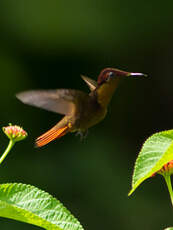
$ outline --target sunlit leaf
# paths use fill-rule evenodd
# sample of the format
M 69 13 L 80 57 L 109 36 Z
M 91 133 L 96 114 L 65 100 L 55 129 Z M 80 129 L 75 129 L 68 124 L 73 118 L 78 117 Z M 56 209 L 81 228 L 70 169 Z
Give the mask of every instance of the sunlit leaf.
M 83 228 L 78 221 L 60 202 L 47 193 L 33 186 L 23 184 L 19 184 L 13 183 L 15 184 L 0 184 L 0 216 L 13 219 L 35 225 L 39 226 L 45 229 L 54 230 L 83 230 Z
M 130 192 L 129 193 L 130 196 L 138 186 L 145 180 L 150 177 L 155 173 L 162 168 L 162 166 L 172 160 L 173 160 L 173 130 L 167 130 L 169 131 L 165 131 L 157 133 L 148 138 L 142 147 L 142 148 L 136 161 L 132 180 L 132 188 Z

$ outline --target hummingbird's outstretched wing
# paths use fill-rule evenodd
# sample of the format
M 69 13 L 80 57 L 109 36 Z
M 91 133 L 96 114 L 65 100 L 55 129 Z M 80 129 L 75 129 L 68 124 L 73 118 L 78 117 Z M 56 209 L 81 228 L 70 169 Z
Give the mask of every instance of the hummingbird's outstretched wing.
M 26 104 L 41 108 L 54 112 L 65 115 L 70 115 L 74 113 L 77 109 L 79 104 L 82 103 L 83 99 L 85 99 L 90 96 L 85 93 L 81 91 L 77 90 L 67 89 L 57 89 L 53 90 L 34 90 L 22 92 L 16 95 L 17 98 L 25 104 Z
M 94 80 L 86 76 L 81 75 L 81 77 L 86 83 L 90 89 L 91 91 L 95 90 L 97 86 L 97 82 Z

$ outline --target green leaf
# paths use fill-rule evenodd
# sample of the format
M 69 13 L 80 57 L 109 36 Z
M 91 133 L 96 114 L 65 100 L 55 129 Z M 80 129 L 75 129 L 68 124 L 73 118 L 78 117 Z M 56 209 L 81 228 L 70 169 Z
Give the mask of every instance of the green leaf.
M 0 216 L 13 219 L 35 225 L 39 226 L 45 229 L 54 230 L 83 230 L 83 228 L 78 221 L 60 202 L 47 193 L 33 186 L 22 184 L 13 183 L 9 184 L 0 184 Z
M 164 164 L 168 163 L 169 161 L 173 160 L 173 130 L 169 130 L 167 131 L 163 131 L 155 134 L 148 138 L 142 147 L 142 148 L 137 159 L 135 164 L 134 171 L 132 179 L 132 188 L 128 195 L 131 195 L 138 186 L 145 180 L 150 177 L 155 173 L 162 168 Z
M 163 230 L 173 230 L 173 227 L 169 227 L 165 229 Z

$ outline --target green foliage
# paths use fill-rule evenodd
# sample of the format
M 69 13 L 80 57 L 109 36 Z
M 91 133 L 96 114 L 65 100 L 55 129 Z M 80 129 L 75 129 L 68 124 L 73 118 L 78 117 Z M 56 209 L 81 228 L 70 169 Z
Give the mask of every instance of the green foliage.
M 33 186 L 22 184 L 13 183 L 9 184 L 0 184 L 0 216 L 17 220 L 39 226 L 45 229 L 54 230 L 83 230 L 83 228 L 78 221 L 60 202 L 47 193 Z
M 148 138 L 144 144 L 142 148 L 136 161 L 132 180 L 132 188 L 130 192 L 129 193 L 130 196 L 138 186 L 145 180 L 150 177 L 155 173 L 162 168 L 163 165 L 172 160 L 173 160 L 173 130 L 167 130 L 169 131 L 165 131 L 157 133 Z
M 169 227 L 165 229 L 163 230 L 173 230 L 173 227 Z

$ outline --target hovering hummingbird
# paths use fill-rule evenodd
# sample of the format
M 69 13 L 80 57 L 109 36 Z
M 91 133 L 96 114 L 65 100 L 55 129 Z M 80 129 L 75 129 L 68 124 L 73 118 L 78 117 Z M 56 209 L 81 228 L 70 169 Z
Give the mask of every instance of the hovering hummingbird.
M 113 68 L 104 68 L 100 73 L 98 77 L 97 82 L 96 81 L 85 76 L 81 76 L 86 83 L 90 89 L 90 93 L 88 94 L 79 90 L 67 89 L 41 90 L 34 90 L 22 92 L 16 95 L 19 100 L 26 104 L 38 107 L 54 112 L 65 115 L 57 124 L 45 133 L 40 136 L 36 139 L 36 146 L 39 147 L 43 146 L 56 139 L 61 137 L 70 132 L 75 132 L 77 131 L 81 134 L 85 134 L 88 129 L 98 123 L 103 120 L 107 112 L 107 107 L 110 101 L 112 96 L 118 85 L 119 81 L 122 77 L 135 76 L 146 76 L 145 74 L 139 73 L 132 73 Z

